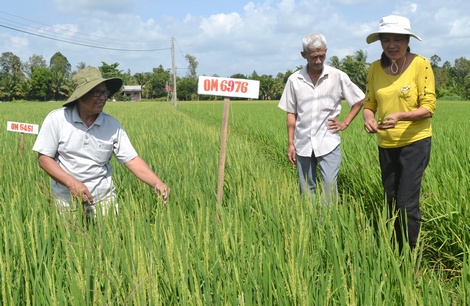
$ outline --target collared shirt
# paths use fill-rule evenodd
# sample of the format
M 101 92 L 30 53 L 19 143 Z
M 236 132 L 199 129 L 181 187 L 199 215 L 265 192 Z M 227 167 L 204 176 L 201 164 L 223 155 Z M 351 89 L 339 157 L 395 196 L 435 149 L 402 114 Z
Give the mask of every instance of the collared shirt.
M 316 157 L 328 154 L 340 144 L 340 135 L 327 129 L 328 118 L 337 118 L 341 111 L 342 98 L 346 100 L 349 106 L 364 100 L 364 94 L 359 87 L 352 82 L 347 74 L 333 67 L 324 65 L 322 73 L 316 84 L 313 84 L 308 74 L 306 66 L 289 77 L 278 105 L 279 108 L 289 113 L 297 114 L 295 129 L 294 146 L 298 155 L 308 157 L 312 155 L 312 150 Z
M 32 150 L 55 159 L 62 169 L 86 185 L 96 202 L 109 196 L 113 191 L 111 158 L 113 154 L 120 163 L 125 163 L 138 156 L 121 124 L 113 117 L 103 112 L 100 113 L 94 123 L 89 128 L 84 124 L 79 115 L 75 106 L 53 110 L 46 116 Z M 55 196 L 67 202 L 70 202 L 70 192 L 67 187 L 52 179 L 52 191 Z

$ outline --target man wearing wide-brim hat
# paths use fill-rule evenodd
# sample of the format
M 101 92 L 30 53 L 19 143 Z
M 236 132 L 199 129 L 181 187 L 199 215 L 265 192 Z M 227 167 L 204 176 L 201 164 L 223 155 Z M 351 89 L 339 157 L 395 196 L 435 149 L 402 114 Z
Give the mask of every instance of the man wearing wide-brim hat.
M 117 211 L 115 188 L 112 178 L 112 169 L 110 161 L 113 154 L 120 163 L 124 164 L 137 178 L 155 189 L 156 193 L 162 196 L 164 204 L 167 201 L 169 190 L 164 182 L 152 171 L 144 160 L 138 156 L 121 124 L 113 117 L 103 112 L 108 97 L 119 91 L 123 81 L 119 78 L 103 78 L 99 70 L 94 67 L 86 67 L 76 73 L 73 78 L 76 88 L 62 108 L 51 111 L 47 116 L 44 121 L 33 148 L 38 154 L 38 164 L 51 178 L 52 192 L 56 206 L 62 211 L 67 211 L 82 203 L 88 216 L 95 216 L 97 208 L 104 215 L 111 210 Z

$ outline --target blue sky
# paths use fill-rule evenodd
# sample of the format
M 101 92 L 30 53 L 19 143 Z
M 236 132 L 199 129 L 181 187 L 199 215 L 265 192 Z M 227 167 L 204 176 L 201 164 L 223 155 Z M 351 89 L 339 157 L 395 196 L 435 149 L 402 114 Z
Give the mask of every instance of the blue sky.
M 163 66 L 166 70 L 172 66 L 171 37 L 175 38 L 175 59 L 179 76 L 185 76 L 188 64 L 184 58 L 187 53 L 198 60 L 197 74 L 202 75 L 216 75 L 227 77 L 236 73 L 250 75 L 255 71 L 259 74 L 275 75 L 304 64 L 300 54 L 303 35 L 315 32 L 324 33 L 328 42 L 327 58 L 337 55 L 340 59 L 359 50 L 367 52 L 368 63 L 380 57 L 381 50 L 378 42 L 368 45 L 365 41 L 366 36 L 377 29 L 379 20 L 382 16 L 397 14 L 410 18 L 413 32 L 422 38 L 422 42 L 412 39 L 410 46 L 412 51 L 427 57 L 438 55 L 442 60 L 441 65 L 447 60 L 453 65 L 456 58 L 463 57 L 470 58 L 470 2 L 466 0 L 440 0 L 394 1 L 336 0 L 330 1 L 308 0 L 109 0 L 15 0 L 0 8 L 0 52 L 12 52 L 26 62 L 32 54 L 42 55 L 48 63 L 51 56 L 58 51 L 68 58 L 74 71 L 79 62 L 98 67 L 103 61 L 109 64 L 119 63 L 118 68 L 132 73 L 152 71 L 154 67 Z

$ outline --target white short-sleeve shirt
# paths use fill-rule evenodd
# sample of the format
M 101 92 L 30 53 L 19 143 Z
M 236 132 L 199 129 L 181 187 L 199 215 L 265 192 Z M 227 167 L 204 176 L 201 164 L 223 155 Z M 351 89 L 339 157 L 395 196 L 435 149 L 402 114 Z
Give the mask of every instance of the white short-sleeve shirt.
M 328 154 L 340 144 L 340 135 L 327 129 L 328 118 L 337 118 L 341 111 L 342 98 L 346 100 L 349 106 L 351 106 L 363 100 L 365 95 L 359 87 L 352 82 L 347 74 L 340 70 L 330 66 L 324 65 L 322 73 L 316 84 L 312 83 L 307 71 L 306 67 L 293 73 L 288 79 L 278 106 L 282 110 L 297 115 L 295 130 L 294 145 L 299 156 L 310 157 L 313 151 L 315 156 L 322 156 Z
M 96 202 L 109 197 L 113 190 L 111 158 L 113 154 L 120 163 L 125 163 L 138 156 L 121 124 L 113 117 L 103 112 L 100 113 L 94 123 L 89 128 L 84 124 L 79 115 L 75 106 L 53 110 L 47 115 L 43 123 L 32 150 L 55 159 L 62 169 L 86 185 Z M 70 203 L 70 193 L 67 187 L 52 179 L 52 191 L 54 196 Z

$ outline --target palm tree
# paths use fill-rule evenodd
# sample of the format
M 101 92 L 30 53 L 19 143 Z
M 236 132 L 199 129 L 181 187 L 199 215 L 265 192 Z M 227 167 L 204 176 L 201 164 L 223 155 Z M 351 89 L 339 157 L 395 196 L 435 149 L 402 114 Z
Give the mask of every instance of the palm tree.
M 338 69 L 342 68 L 341 67 L 341 63 L 338 57 L 339 56 L 332 56 L 328 62 L 328 65 Z
M 61 71 L 53 71 L 52 74 L 52 83 L 50 89 L 52 96 L 53 100 L 59 100 L 64 97 L 65 97 L 69 94 L 70 90 L 68 85 L 68 81 Z
M 32 86 L 30 80 L 26 80 L 22 82 L 21 82 L 16 85 L 16 94 L 18 98 L 27 99 L 28 99 L 32 90 Z
M 368 64 L 366 63 L 367 55 L 364 51 L 360 50 L 353 55 L 349 55 L 347 56 L 339 62 L 339 68 L 343 71 L 348 74 L 351 79 L 351 81 L 361 88 L 364 92 L 366 88 L 367 78 L 367 72 Z M 338 61 L 337 57 L 331 57 L 334 58 L 334 65 L 338 65 Z
M 6 101 L 12 101 L 16 96 L 16 83 L 13 77 L 7 77 L 3 78 L 0 85 L 2 96 L 5 102 Z

